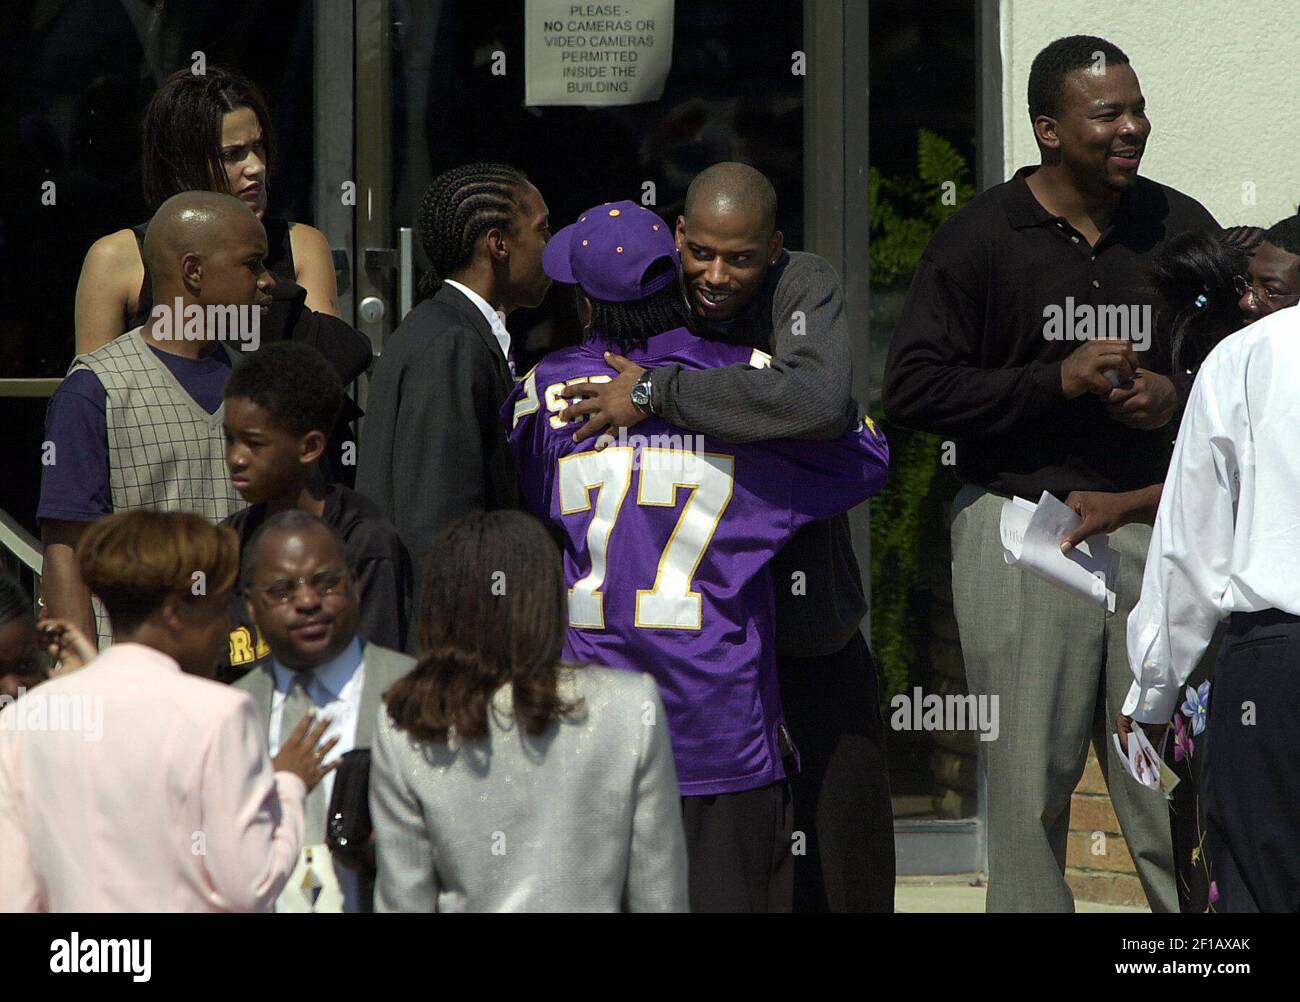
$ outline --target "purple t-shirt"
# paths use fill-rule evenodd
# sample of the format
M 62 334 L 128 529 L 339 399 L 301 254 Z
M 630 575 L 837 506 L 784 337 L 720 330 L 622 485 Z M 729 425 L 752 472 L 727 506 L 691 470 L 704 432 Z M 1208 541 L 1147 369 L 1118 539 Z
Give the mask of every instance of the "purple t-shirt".
M 526 504 L 536 515 L 563 528 L 570 624 L 564 657 L 572 661 L 647 671 L 656 678 L 665 704 L 681 793 L 694 796 L 741 791 L 769 784 L 785 776 L 778 735 L 784 726 L 773 647 L 774 596 L 767 563 L 801 526 L 848 510 L 881 490 L 887 476 L 888 450 L 884 437 L 869 424 L 836 440 L 739 445 L 687 433 L 658 418 L 646 419 L 599 453 L 591 440 L 573 444 L 574 425 L 558 426 L 565 383 L 616 375 L 601 357 L 612 345 L 598 339 L 548 356 L 515 387 L 502 412 Z M 647 369 L 672 362 L 694 370 L 737 364 L 766 365 L 769 357 L 750 348 L 702 340 L 679 328 L 651 338 L 646 350 L 628 355 Z
M 54 443 L 56 462 L 43 467 L 37 518 L 76 522 L 92 522 L 112 511 L 106 415 L 106 392 L 98 376 L 84 367 L 70 374 L 51 397 L 46 414 L 46 441 Z M 224 388 L 232 369 L 227 351 L 219 350 L 197 360 L 150 348 L 193 399 L 210 414 L 221 406 Z

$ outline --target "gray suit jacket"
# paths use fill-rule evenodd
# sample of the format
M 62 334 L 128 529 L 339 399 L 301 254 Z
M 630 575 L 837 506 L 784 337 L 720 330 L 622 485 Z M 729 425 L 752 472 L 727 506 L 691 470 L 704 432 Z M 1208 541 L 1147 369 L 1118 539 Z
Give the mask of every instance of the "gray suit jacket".
M 397 681 L 415 667 L 416 661 L 407 655 L 370 643 L 365 643 L 363 649 L 365 673 L 356 733 L 353 745 L 355 749 L 368 748 L 372 745 L 383 694 Z M 235 682 L 234 686 L 251 694 L 262 724 L 269 727 L 274 686 L 272 659 L 268 658 L 264 663 Z
M 666 714 L 654 681 L 648 674 L 592 667 L 562 670 L 560 694 L 584 700 L 583 709 L 534 737 L 521 732 L 513 720 L 510 685 L 497 690 L 487 738 L 470 744 L 421 742 L 394 727 L 387 714 L 380 722 L 372 752 L 371 811 L 377 837 L 379 867 L 375 911 L 687 911 L 687 853 Z

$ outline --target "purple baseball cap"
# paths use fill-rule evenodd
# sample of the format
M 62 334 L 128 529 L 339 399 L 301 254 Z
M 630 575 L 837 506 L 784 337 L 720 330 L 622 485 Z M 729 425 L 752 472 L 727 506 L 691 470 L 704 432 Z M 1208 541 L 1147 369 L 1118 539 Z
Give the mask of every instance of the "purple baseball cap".
M 672 229 L 657 214 L 633 201 L 627 200 L 602 204 L 586 210 L 577 222 L 556 232 L 547 244 L 543 256 L 544 271 L 554 280 L 579 286 L 593 299 L 613 303 L 626 303 L 641 300 L 677 281 L 680 266 Z M 665 259 L 674 265 L 670 270 L 647 281 L 644 276 L 652 266 Z

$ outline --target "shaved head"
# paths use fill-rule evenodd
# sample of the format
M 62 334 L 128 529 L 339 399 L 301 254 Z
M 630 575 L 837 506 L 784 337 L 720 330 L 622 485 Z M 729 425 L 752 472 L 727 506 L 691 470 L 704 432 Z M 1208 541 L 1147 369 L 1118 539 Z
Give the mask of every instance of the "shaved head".
M 751 166 L 737 162 L 722 162 L 709 167 L 696 176 L 689 186 L 685 201 L 685 214 L 688 218 L 702 209 L 721 214 L 740 214 L 753 217 L 756 223 L 760 224 L 765 238 L 775 230 L 777 203 L 774 187 L 766 176 Z
M 265 242 L 264 232 L 258 219 L 242 201 L 228 194 L 205 191 L 186 191 L 168 198 L 159 208 L 149 223 L 144 242 L 143 260 L 155 286 L 179 283 L 182 259 L 189 253 L 207 259 L 236 242 L 255 239 L 255 234 L 262 230 L 261 240 Z
M 228 323 L 241 323 L 245 333 L 238 335 L 255 351 L 259 342 L 257 325 L 261 312 L 246 315 L 248 308 L 268 309 L 275 280 L 266 269 L 267 237 L 261 222 L 245 203 L 228 194 L 205 191 L 187 191 L 168 198 L 158 209 L 148 225 L 142 255 L 152 286 L 154 303 L 146 333 L 161 350 L 198 357 L 216 349 L 216 341 L 226 339 Z M 191 306 L 202 307 L 198 326 L 189 312 Z M 243 310 L 244 320 L 230 319 Z M 208 307 L 221 307 L 217 314 Z M 184 337 L 177 336 L 184 326 Z
M 765 281 L 769 268 L 777 264 L 783 250 L 783 236 L 775 227 L 777 204 L 775 190 L 767 177 L 753 167 L 737 162 L 724 162 L 711 166 L 695 177 L 688 189 L 683 213 L 676 222 L 675 239 L 681 258 L 683 281 L 694 313 L 706 322 L 723 322 L 738 316 L 753 300 Z

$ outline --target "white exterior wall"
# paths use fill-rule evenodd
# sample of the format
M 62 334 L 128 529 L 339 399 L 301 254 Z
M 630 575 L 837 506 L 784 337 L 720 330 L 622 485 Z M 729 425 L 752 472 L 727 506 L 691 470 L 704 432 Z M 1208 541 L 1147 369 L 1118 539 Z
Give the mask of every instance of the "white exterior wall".
M 1199 199 L 1223 226 L 1242 224 L 1266 226 L 1296 212 L 1300 197 L 1300 108 L 1296 75 L 1300 62 L 1300 0 L 1255 0 L 1249 3 L 1218 0 L 1000 0 L 1004 178 L 1021 166 L 1040 163 L 1026 99 L 1030 66 L 1037 52 L 1056 37 L 1086 33 L 1108 39 L 1128 55 L 1146 98 L 1152 133 L 1139 173 Z

